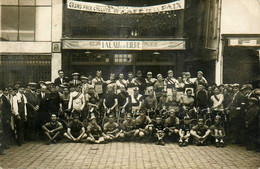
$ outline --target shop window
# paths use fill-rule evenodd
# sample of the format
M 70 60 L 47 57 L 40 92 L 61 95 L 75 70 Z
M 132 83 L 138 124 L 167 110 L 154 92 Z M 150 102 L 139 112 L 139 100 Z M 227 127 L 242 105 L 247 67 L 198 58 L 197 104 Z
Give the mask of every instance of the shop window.
M 114 62 L 125 63 L 132 62 L 132 54 L 115 54 L 114 57 Z

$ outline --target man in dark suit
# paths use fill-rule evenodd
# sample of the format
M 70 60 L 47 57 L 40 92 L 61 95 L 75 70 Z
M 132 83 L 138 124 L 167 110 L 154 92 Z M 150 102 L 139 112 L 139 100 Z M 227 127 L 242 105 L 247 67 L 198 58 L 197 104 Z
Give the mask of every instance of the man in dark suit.
M 66 82 L 68 82 L 68 78 L 66 77 L 64 77 L 64 73 L 63 70 L 59 70 L 58 73 L 59 77 L 55 79 L 54 83 L 57 87 L 58 86 Z
M 4 148 L 9 148 L 10 142 L 12 141 L 12 137 L 11 120 L 11 104 L 9 98 L 8 100 L 8 95 L 6 95 L 4 94 L 8 93 L 8 88 L 5 88 L 3 94 L 1 92 L 0 102 L 2 102 L 1 110 L 2 112 L 2 120 L 3 134 L 3 138 Z M 7 92 L 6 91 L 7 89 Z
M 49 109 L 50 111 L 49 104 L 49 95 L 47 91 L 47 87 L 45 86 L 44 85 L 41 89 L 41 91 L 39 95 L 38 94 L 39 104 L 38 116 L 37 117 L 38 121 L 37 126 L 40 131 L 42 126 L 42 125 L 46 123 L 50 120 L 50 113 Z
M 72 76 L 73 78 L 74 79 L 69 82 L 70 86 L 74 86 L 74 87 L 82 84 L 82 83 L 79 79 L 79 73 L 73 73 Z
M 39 99 L 35 91 L 36 89 L 37 84 L 33 82 L 32 82 L 28 84 L 28 89 L 29 89 L 25 94 L 25 95 L 27 99 L 27 125 L 28 123 L 27 130 L 27 135 L 29 140 L 35 140 L 36 135 L 37 131 L 36 133 L 37 114 L 39 109 Z

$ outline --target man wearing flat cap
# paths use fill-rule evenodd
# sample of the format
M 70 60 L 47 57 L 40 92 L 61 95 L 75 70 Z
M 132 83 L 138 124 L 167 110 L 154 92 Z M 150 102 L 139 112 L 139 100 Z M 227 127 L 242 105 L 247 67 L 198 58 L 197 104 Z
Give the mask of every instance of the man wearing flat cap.
M 37 115 L 39 108 L 39 99 L 36 93 L 36 88 L 37 84 L 33 82 L 30 82 L 28 85 L 28 89 L 29 89 L 25 94 L 25 95 L 27 99 L 27 118 L 28 130 L 27 128 L 28 135 L 28 139 L 31 140 L 35 140 L 36 133 L 36 129 Z

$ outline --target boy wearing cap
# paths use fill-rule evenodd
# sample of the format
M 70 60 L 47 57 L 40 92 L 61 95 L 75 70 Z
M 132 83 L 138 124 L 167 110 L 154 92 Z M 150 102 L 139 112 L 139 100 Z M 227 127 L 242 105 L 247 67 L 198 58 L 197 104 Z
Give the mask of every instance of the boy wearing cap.
M 106 140 L 103 138 L 107 137 L 103 131 L 102 131 L 101 127 L 97 124 L 95 116 L 91 116 L 89 126 L 88 124 L 87 131 L 88 135 L 87 140 L 91 143 L 95 143 L 100 144 L 98 143 L 102 143 Z
M 203 146 L 207 144 L 207 140 L 209 135 L 210 135 L 210 131 L 207 125 L 204 125 L 204 121 L 203 119 L 199 119 L 197 125 L 193 127 L 192 128 L 190 132 L 194 139 L 196 145 L 198 146 L 203 145 Z
M 172 91 L 175 89 L 175 85 L 178 81 L 173 77 L 173 71 L 171 70 L 168 71 L 168 76 L 164 81 L 165 90 L 167 91 L 167 95 L 170 96 L 172 95 Z
M 106 135 L 105 140 L 110 140 L 110 141 L 117 138 L 119 135 L 119 125 L 114 121 L 114 117 L 111 113 L 111 115 L 109 115 L 108 121 L 109 122 L 105 123 L 103 128 Z
M 122 129 L 120 132 L 119 136 L 120 138 L 128 140 L 129 139 L 133 138 L 136 128 L 135 120 L 132 117 L 130 113 L 128 115 L 127 113 L 126 120 L 123 122 Z
M 246 110 L 245 118 L 246 130 L 246 146 L 247 150 L 255 150 L 257 147 L 257 134 L 259 130 L 258 121 L 259 123 L 259 117 L 260 109 L 258 106 L 259 102 L 257 98 L 253 97 L 250 97 L 249 100 L 249 105 Z
M 149 94 L 148 90 L 149 92 L 149 90 L 153 90 L 154 84 L 155 84 L 157 80 L 154 78 L 152 78 L 152 72 L 147 72 L 147 78 L 145 78 L 145 96 L 147 97 Z
M 215 138 L 215 141 L 216 147 L 220 147 L 218 146 L 224 147 L 224 143 L 223 139 L 225 136 L 225 131 L 223 127 L 222 127 L 220 123 L 221 123 L 221 116 L 217 115 L 215 118 L 215 124 L 211 126 L 210 125 L 211 136 Z
M 76 112 L 73 116 L 73 120 L 68 124 L 67 128 L 67 132 L 64 133 L 64 136 L 68 138 L 70 140 L 74 142 L 78 142 L 82 139 L 87 137 L 87 133 L 86 135 L 85 130 L 84 124 L 79 120 L 79 114 L 77 113 Z
M 207 87 L 208 83 L 207 81 L 203 76 L 203 72 L 202 71 L 198 71 L 197 73 L 197 77 L 194 83 L 196 87 L 196 91 L 198 89 L 198 85 L 200 84 L 206 87 Z
M 27 109 L 26 105 L 27 103 L 27 99 L 25 95 L 24 94 L 24 88 L 23 86 L 19 86 L 17 94 L 13 97 L 12 106 L 13 113 L 15 118 L 14 122 L 15 122 L 17 137 L 17 142 L 20 147 L 23 142 L 24 144 L 25 128 L 25 123 L 27 120 Z
M 45 134 L 48 138 L 48 140 L 46 144 L 48 145 L 52 143 L 54 143 L 55 144 L 57 139 L 61 132 L 63 128 L 62 124 L 57 120 L 57 116 L 54 114 L 52 114 L 51 117 L 51 121 L 43 125 L 42 128 L 43 129 Z

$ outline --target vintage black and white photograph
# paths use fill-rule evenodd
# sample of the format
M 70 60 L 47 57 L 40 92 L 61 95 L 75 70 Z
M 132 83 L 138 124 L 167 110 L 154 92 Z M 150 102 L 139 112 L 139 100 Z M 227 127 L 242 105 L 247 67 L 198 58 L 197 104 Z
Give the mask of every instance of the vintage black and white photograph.
M 98 169 L 181 169 L 191 168 L 198 169 L 227 168 L 256 169 L 260 168 L 260 0 L 0 0 L 0 168 L 46 168 L 71 169 L 75 168 Z

